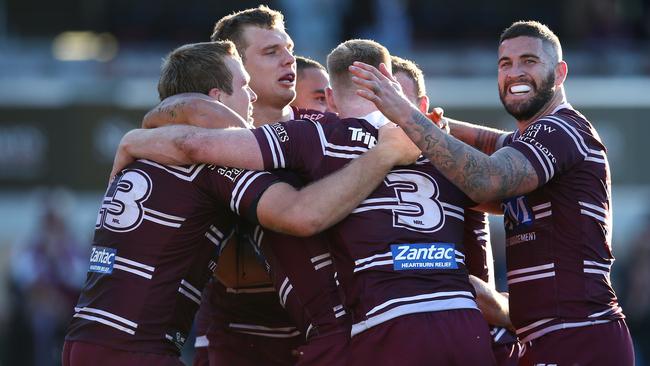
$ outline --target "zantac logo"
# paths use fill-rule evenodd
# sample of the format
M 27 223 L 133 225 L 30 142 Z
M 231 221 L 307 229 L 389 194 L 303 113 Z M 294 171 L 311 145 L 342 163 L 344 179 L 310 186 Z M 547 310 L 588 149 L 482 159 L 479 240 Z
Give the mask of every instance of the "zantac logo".
M 452 269 L 459 268 L 456 261 L 455 248 L 454 244 L 448 243 L 427 243 L 425 244 L 397 244 L 391 245 L 391 249 L 393 260 L 394 270 Z
M 108 274 L 112 273 L 113 269 L 114 262 L 117 250 L 114 248 L 110 248 L 97 246 L 93 246 L 90 257 L 90 263 L 89 272 L 92 272 Z

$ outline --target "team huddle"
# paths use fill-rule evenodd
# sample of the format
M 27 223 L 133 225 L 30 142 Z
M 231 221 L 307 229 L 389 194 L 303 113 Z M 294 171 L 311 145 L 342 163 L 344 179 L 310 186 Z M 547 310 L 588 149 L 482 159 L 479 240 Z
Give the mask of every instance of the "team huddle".
M 634 365 L 632 341 L 611 283 L 611 182 L 606 150 L 592 124 L 568 103 L 563 85 L 568 70 L 558 38 L 546 26 L 534 21 L 514 23 L 501 34 L 498 53 L 498 81 L 500 101 L 517 122 L 511 133 L 447 118 L 440 108 L 430 108 L 422 72 L 414 62 L 390 54 L 384 46 L 371 40 L 354 39 L 341 43 L 328 54 L 326 68 L 312 60 L 296 56 L 281 13 L 262 6 L 230 14 L 217 22 L 209 42 L 184 45 L 171 52 L 164 61 L 158 86 L 161 103 L 146 115 L 141 129 L 133 130 L 122 138 L 96 223 L 87 278 L 68 329 L 62 356 L 64 365 L 184 365 L 179 356 L 194 323 L 197 365 Z M 504 214 L 508 293 L 495 291 L 487 213 Z

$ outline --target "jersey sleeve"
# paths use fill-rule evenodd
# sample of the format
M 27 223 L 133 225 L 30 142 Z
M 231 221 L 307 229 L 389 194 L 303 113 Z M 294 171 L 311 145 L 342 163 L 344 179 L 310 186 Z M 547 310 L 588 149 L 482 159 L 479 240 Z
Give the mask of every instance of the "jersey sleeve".
M 214 170 L 210 176 L 210 183 L 214 191 L 218 192 L 220 198 L 230 209 L 234 213 L 254 223 L 258 223 L 257 216 L 257 205 L 261 196 L 266 190 L 270 186 L 280 181 L 274 174 L 263 171 L 251 171 L 243 169 L 222 167 L 210 167 Z
M 583 160 L 587 155 L 589 150 L 581 134 L 572 123 L 555 116 L 547 116 L 528 126 L 524 133 L 513 141 L 509 146 L 524 154 L 536 170 L 540 184 L 544 184 L 553 178 L 556 174 L 564 172 Z
M 283 122 L 265 125 L 257 128 L 253 131 L 261 150 L 264 162 L 264 167 L 269 170 L 276 169 L 289 169 L 304 173 L 310 166 L 314 166 L 322 158 L 324 149 L 323 142 L 323 129 L 319 122 L 300 120 L 293 121 Z

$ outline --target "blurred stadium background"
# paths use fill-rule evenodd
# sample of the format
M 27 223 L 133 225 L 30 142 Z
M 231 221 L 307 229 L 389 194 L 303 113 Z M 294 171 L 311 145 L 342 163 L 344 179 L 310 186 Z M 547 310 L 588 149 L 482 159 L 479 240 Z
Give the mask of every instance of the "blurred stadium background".
M 156 85 L 162 56 L 180 44 L 207 41 L 216 20 L 232 11 L 259 5 L 259 1 L 82 0 L 0 0 L 0 365 L 58 365 L 63 333 L 86 272 L 89 241 L 116 147 L 123 133 L 139 125 L 142 115 L 157 102 Z M 488 1 L 472 0 L 442 1 L 422 0 L 274 0 L 266 4 L 285 13 L 288 31 L 296 43 L 296 53 L 323 61 L 326 54 L 340 41 L 351 37 L 373 38 L 385 44 L 394 54 L 415 60 L 426 73 L 428 92 L 433 104 L 443 106 L 449 116 L 511 130 L 514 122 L 502 109 L 496 89 L 496 51 L 499 32 L 517 19 L 536 19 L 550 26 L 560 37 L 570 69 L 567 85 L 568 100 L 594 122 L 608 148 L 613 177 L 614 227 L 614 253 L 617 258 L 612 278 L 635 338 L 639 365 L 650 365 L 650 167 L 647 160 L 650 106 L 650 0 L 559 0 L 533 1 L 511 0 Z M 492 218 L 492 232 L 498 270 L 497 283 L 504 290 L 503 232 L 500 217 Z

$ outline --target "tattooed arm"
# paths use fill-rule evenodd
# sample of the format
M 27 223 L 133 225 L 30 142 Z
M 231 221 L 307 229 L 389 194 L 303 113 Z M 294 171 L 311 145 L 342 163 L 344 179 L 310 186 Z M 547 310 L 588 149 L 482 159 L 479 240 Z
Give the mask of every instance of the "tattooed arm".
M 142 124 L 142 128 L 151 128 L 160 127 L 173 124 L 186 124 L 208 128 L 246 127 L 245 121 L 233 111 L 221 103 L 203 94 L 197 93 L 182 93 L 167 98 L 147 113 L 144 118 Z
M 512 148 L 506 147 L 489 156 L 445 133 L 433 124 L 428 118 L 413 107 L 395 85 L 396 83 L 383 64 L 382 72 L 367 64 L 356 62 L 350 69 L 353 75 L 352 81 L 361 88 L 357 93 L 375 104 L 382 113 L 392 121 L 401 126 L 422 152 L 440 172 L 473 200 L 480 203 L 525 194 L 537 188 L 539 181 L 536 171 L 523 154 Z
M 508 134 L 508 132 L 488 127 L 446 118 L 450 127 L 450 132 L 453 136 L 462 141 L 489 155 L 493 154 L 497 150 L 502 147 L 505 140 Z

